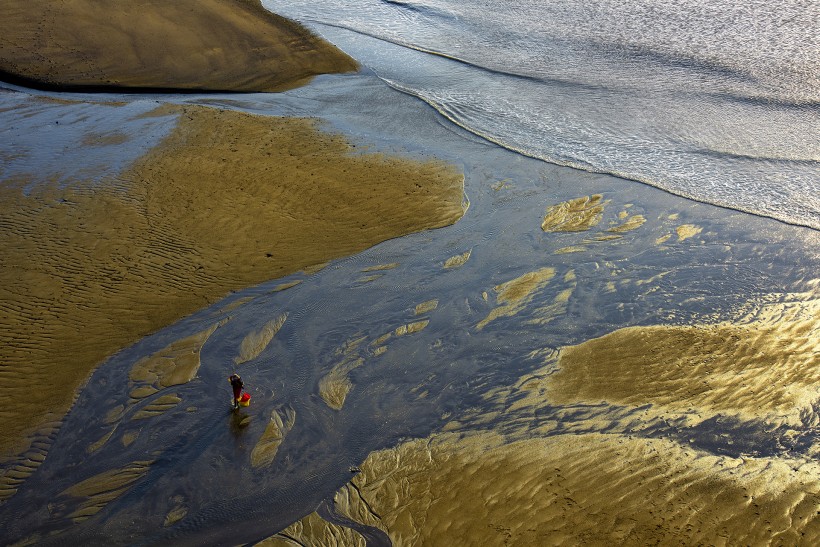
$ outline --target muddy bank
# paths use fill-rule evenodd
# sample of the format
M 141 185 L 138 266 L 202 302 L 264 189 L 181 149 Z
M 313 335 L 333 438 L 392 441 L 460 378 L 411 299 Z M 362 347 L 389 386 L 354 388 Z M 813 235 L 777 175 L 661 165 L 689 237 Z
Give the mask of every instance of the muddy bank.
M 57 2 L 45 0 L 21 1 L 5 2 L 0 28 L 0 80 L 31 87 L 50 89 L 135 89 L 259 91 L 279 91 L 301 85 L 317 74 L 355 71 L 356 62 L 336 48 L 295 23 L 264 10 L 257 0 L 214 0 L 169 2 L 142 0 L 124 3 L 113 0 Z

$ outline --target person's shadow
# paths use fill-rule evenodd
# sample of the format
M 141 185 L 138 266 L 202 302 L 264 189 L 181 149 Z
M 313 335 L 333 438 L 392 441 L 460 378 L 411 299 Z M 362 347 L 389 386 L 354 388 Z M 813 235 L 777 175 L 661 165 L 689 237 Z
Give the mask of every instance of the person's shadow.
M 230 409 L 230 430 L 235 439 L 240 439 L 243 433 L 247 428 L 251 421 L 251 417 L 245 410 L 240 407 L 239 409 Z

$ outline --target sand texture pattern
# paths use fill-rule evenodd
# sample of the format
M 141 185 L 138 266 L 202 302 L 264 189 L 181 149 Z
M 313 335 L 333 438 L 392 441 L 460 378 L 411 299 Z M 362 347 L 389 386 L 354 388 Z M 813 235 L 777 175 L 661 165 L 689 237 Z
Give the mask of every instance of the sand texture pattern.
M 350 519 L 385 530 L 396 546 L 439 544 L 534 545 L 691 544 L 721 542 L 735 544 L 814 544 L 820 537 L 820 519 L 815 518 L 820 498 L 817 464 L 765 459 L 737 459 L 700 453 L 666 440 L 633 438 L 596 434 L 561 436 L 504 443 L 498 435 L 489 432 L 463 437 L 453 434 L 406 442 L 394 449 L 373 453 L 362 466 L 362 473 L 336 495 L 336 506 Z M 331 536 L 328 526 L 315 527 L 311 530 L 319 537 Z
M 107 471 L 73 486 L 62 493 L 60 496 L 84 499 L 79 508 L 69 513 L 62 515 L 64 510 L 59 497 L 51 510 L 54 514 L 66 517 L 78 522 L 87 519 L 101 510 L 109 503 L 122 495 L 141 477 L 148 471 L 152 462 L 144 461 L 134 462 L 122 469 Z
M 522 310 L 532 299 L 534 293 L 546 286 L 555 275 L 555 270 L 549 266 L 536 271 L 527 273 L 519 277 L 494 287 L 498 306 L 491 311 L 486 318 L 479 322 L 476 328 L 480 330 L 492 321 L 501 317 L 510 317 Z
M 349 144 L 340 137 L 319 132 L 310 120 L 261 117 L 191 106 L 180 111 L 179 123 L 166 140 L 111 184 L 78 183 L 64 189 L 44 182 L 23 193 L 24 182 L 5 184 L 0 191 L 0 230 L 4 243 L 0 251 L 0 364 L 0 432 L 0 452 L 21 450 L 22 436 L 39 424 L 60 419 L 92 368 L 113 352 L 225 296 L 230 291 L 272 279 L 357 252 L 382 241 L 416 231 L 448 225 L 462 217 L 463 174 L 443 162 L 399 159 L 377 154 L 349 154 Z M 38 388 L 25 393 L 27 405 L 10 404 L 35 384 Z M 261 338 L 253 346 L 265 346 Z
M 127 2 L 112 0 L 13 0 L 4 2 L 0 28 L 0 79 L 36 87 L 173 89 L 188 90 L 278 91 L 301 85 L 316 74 L 354 71 L 358 67 L 353 60 L 330 44 L 314 36 L 301 26 L 264 10 L 257 0 L 131 0 Z
M 801 305 L 786 308 L 773 317 L 765 317 L 746 324 L 721 323 L 716 325 L 670 327 L 662 326 L 624 328 L 599 338 L 562 349 L 559 361 L 560 370 L 548 378 L 547 391 L 550 400 L 560 404 L 582 401 L 596 403 L 604 400 L 610 403 L 634 406 L 652 404 L 673 412 L 697 411 L 705 416 L 720 414 L 738 415 L 746 419 L 762 418 L 795 426 L 801 422 L 801 414 L 820 398 L 820 354 L 818 348 L 820 325 L 817 320 L 820 304 L 815 300 Z

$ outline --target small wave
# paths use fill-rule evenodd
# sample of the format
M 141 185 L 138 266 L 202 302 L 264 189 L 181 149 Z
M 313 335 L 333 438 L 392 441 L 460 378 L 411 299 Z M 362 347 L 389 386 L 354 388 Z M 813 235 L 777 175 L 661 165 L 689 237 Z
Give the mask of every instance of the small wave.
M 524 73 L 508 71 L 502 71 L 486 67 L 456 56 L 444 52 L 431 49 L 415 44 L 384 35 L 379 35 L 357 28 L 339 23 L 333 23 L 322 20 L 311 20 L 312 23 L 326 27 L 340 29 L 412 50 L 446 59 L 474 68 L 493 73 L 501 74 L 505 76 L 527 80 L 538 81 L 543 81 L 538 77 Z
M 379 76 L 387 84 L 398 91 L 417 97 L 429 105 L 450 122 L 475 135 L 489 142 L 526 156 L 542 160 L 554 164 L 594 173 L 607 174 L 649 185 L 675 195 L 701 203 L 708 204 L 766 218 L 771 218 L 790 225 L 799 226 L 820 230 L 820 212 L 807 208 L 800 210 L 796 208 L 788 209 L 783 206 L 776 210 L 766 209 L 758 205 L 757 207 L 716 195 L 705 195 L 676 184 L 672 181 L 665 180 L 659 171 L 655 177 L 611 166 L 604 167 L 579 158 L 558 157 L 543 151 L 538 151 L 513 144 L 503 138 L 489 132 L 483 131 L 464 122 L 458 111 L 457 105 L 448 105 L 438 102 L 416 90 L 393 80 Z M 690 152 L 700 155 L 724 159 L 731 158 L 761 162 L 779 162 L 810 167 L 816 166 L 818 162 L 814 160 L 792 160 L 785 158 L 769 158 L 738 153 L 727 153 L 715 150 L 702 149 Z
M 779 156 L 775 156 L 757 155 L 745 153 L 714 149 L 701 148 L 689 150 L 689 153 L 698 155 L 723 159 L 729 158 L 748 161 L 772 163 L 780 163 L 787 164 L 791 166 L 816 167 L 820 167 L 820 159 L 810 158 L 803 158 Z
M 408 1 L 398 0 L 380 0 L 382 3 L 411 11 L 423 15 L 432 15 L 441 18 L 455 19 L 454 15 L 444 10 L 432 6 L 422 5 Z

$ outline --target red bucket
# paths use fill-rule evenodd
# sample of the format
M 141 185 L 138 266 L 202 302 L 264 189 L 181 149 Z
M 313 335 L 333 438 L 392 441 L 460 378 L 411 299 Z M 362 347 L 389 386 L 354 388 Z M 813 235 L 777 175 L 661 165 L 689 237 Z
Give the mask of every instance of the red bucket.
M 240 406 L 244 406 L 245 407 L 249 406 L 251 397 L 251 395 L 247 393 L 243 393 L 239 401 Z

